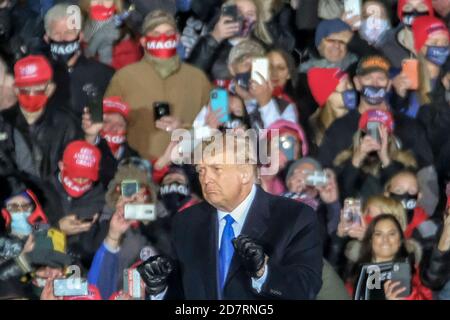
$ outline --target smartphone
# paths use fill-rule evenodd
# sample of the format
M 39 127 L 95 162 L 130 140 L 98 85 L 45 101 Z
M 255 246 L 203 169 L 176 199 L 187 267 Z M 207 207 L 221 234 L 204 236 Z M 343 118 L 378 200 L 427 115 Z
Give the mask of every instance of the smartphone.
M 140 186 L 138 181 L 134 180 L 123 180 L 121 184 L 121 195 L 124 197 L 130 198 L 131 197 L 137 193 L 139 192 L 139 188 Z
M 402 74 L 403 74 L 410 80 L 411 84 L 410 90 L 417 90 L 419 86 L 419 79 L 418 72 L 419 64 L 417 59 L 406 59 L 403 61 L 402 68 Z
M 83 223 L 92 223 L 94 220 L 93 216 L 92 218 L 84 218 L 78 219 Z
M 348 15 L 350 17 L 357 15 L 361 16 L 362 10 L 362 1 L 360 0 L 344 0 L 344 10 Z
M 126 204 L 124 208 L 124 216 L 125 220 L 150 221 L 154 221 L 157 220 L 155 205 L 153 204 Z
M 88 98 L 88 109 L 93 123 L 103 123 L 103 99 L 100 94 L 99 95 L 96 91 L 94 92 L 89 93 Z
M 129 268 L 131 269 L 125 269 L 123 275 L 123 292 L 129 294 L 132 298 L 137 299 L 141 299 L 142 297 L 141 284 L 141 277 L 138 271 L 134 268 Z
M 372 122 L 368 122 L 367 126 L 368 134 L 375 140 L 380 144 L 381 144 L 381 138 L 379 129 L 380 127 L 380 123 L 378 122 L 370 121 Z
M 163 117 L 166 116 L 170 116 L 170 105 L 166 102 L 156 102 L 153 104 L 154 112 L 154 119 L 155 121 L 159 120 Z
M 210 94 L 210 103 L 212 111 L 220 113 L 224 115 L 219 119 L 220 123 L 225 123 L 229 121 L 230 121 L 229 107 L 229 103 L 228 92 L 224 89 L 217 88 L 217 89 L 212 90 Z
M 290 136 L 283 136 L 281 137 L 280 138 L 280 148 L 283 153 L 288 161 L 291 161 L 296 159 L 295 150 L 296 139 L 294 137 Z
M 238 15 L 239 17 L 237 5 L 224 5 L 222 8 L 222 16 L 227 16 L 232 18 L 234 23 L 238 21 Z
M 361 211 L 362 211 L 360 199 L 351 198 L 347 198 L 344 202 L 343 214 L 342 218 L 347 229 L 355 225 L 361 225 Z
M 237 74 L 235 78 L 236 80 L 237 85 L 241 87 L 243 89 L 247 91 L 249 90 L 249 84 L 251 77 L 251 72 L 247 72 L 249 73 L 243 73 Z
M 81 279 L 80 278 L 78 282 L 77 279 L 73 279 L 69 278 L 70 279 L 57 279 L 53 280 L 53 286 L 54 286 L 53 290 L 54 296 L 58 297 L 81 296 L 88 296 L 88 283 L 86 279 Z
M 400 262 L 402 263 L 394 263 L 392 268 L 391 279 L 392 282 L 400 282 L 400 283 L 397 288 L 401 288 L 404 287 L 407 289 L 398 296 L 401 297 L 406 297 L 410 295 L 411 293 L 411 267 L 409 263 L 405 262 Z
M 306 177 L 306 179 L 305 183 L 307 186 L 318 187 L 322 187 L 328 184 L 328 178 L 326 172 L 322 171 L 314 171 Z
M 254 58 L 252 62 L 252 66 L 251 79 L 256 82 L 262 85 L 264 81 L 269 81 L 269 62 L 268 58 Z

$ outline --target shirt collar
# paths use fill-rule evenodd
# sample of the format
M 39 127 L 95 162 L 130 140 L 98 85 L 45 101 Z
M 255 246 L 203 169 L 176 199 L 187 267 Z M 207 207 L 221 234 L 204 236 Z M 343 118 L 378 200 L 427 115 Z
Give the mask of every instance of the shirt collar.
M 247 197 L 231 212 L 225 212 L 217 209 L 219 222 L 227 215 L 230 214 L 232 217 L 238 224 L 243 225 L 245 221 L 247 214 L 254 199 L 256 194 L 257 189 L 255 185 L 254 184 L 251 190 L 251 191 Z

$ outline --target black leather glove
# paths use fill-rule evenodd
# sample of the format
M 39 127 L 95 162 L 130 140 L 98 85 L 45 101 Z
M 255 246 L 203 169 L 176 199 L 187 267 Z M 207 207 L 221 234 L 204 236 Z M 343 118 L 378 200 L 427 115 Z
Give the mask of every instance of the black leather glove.
M 245 235 L 241 235 L 237 238 L 232 240 L 236 253 L 240 256 L 243 264 L 248 273 L 252 277 L 257 277 L 257 272 L 261 270 L 264 265 L 265 261 L 265 255 L 263 247 L 255 242 L 256 241 Z
M 137 269 L 143 280 L 146 285 L 146 289 L 147 293 L 151 295 L 155 295 L 159 294 L 164 291 L 167 286 L 167 281 L 169 276 L 174 269 L 174 264 L 172 260 L 168 257 L 163 255 L 158 255 L 150 258 L 140 265 Z

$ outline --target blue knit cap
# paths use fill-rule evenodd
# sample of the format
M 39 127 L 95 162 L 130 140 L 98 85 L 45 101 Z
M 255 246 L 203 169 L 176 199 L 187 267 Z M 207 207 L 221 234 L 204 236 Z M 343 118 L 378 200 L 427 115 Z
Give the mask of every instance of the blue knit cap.
M 318 48 L 322 40 L 332 34 L 337 33 L 348 30 L 352 31 L 351 27 L 340 19 L 333 19 L 329 20 L 325 20 L 321 21 L 317 28 L 315 35 L 315 44 Z

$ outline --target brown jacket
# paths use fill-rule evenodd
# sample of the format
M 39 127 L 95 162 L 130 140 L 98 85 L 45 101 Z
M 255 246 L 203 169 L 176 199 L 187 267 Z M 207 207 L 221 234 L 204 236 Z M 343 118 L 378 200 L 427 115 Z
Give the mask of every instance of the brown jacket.
M 184 127 L 191 127 L 196 116 L 209 101 L 210 83 L 205 74 L 200 70 L 187 64 L 182 63 L 178 71 L 164 80 L 160 78 L 151 64 L 145 58 L 118 71 L 112 79 L 105 96 L 119 96 L 131 106 L 130 119 L 128 126 L 128 141 L 131 147 L 138 151 L 143 158 L 154 159 L 162 155 L 170 140 L 170 134 L 155 127 L 154 121 L 153 102 L 169 102 L 171 115 L 179 118 Z

